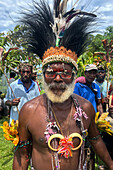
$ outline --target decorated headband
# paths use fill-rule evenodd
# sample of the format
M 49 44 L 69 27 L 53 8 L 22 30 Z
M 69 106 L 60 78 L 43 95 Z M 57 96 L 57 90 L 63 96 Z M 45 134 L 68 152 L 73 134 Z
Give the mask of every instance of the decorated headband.
M 72 65 L 76 68 L 76 70 L 78 69 L 76 61 L 77 61 L 77 54 L 75 54 L 75 52 L 70 51 L 72 50 L 66 50 L 66 47 L 65 49 L 62 45 L 61 47 L 56 47 L 54 48 L 52 47 L 45 52 L 43 56 L 43 58 L 42 67 L 43 67 L 51 63 L 55 62 L 59 62 L 68 63 Z
M 32 10 L 27 13 L 24 13 L 24 17 L 21 21 L 27 29 L 26 33 L 24 37 L 28 45 L 28 51 L 34 53 L 38 55 L 42 61 L 42 69 L 46 66 L 51 63 L 58 62 L 66 63 L 70 64 L 77 69 L 77 64 L 76 62 L 78 57 L 81 55 L 88 44 L 88 36 L 91 32 L 91 29 L 89 32 L 88 29 L 95 20 L 96 15 L 82 11 L 78 11 L 73 8 L 71 10 L 67 11 L 67 4 L 69 0 L 54 0 L 53 12 L 49 6 L 46 2 L 45 0 L 40 0 L 40 2 L 36 2 L 34 1 L 33 5 L 34 5 Z

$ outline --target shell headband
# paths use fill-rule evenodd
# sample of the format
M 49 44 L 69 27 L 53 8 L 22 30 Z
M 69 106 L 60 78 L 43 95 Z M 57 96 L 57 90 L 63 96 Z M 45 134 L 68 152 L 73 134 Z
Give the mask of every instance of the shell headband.
M 55 62 L 60 62 L 67 63 L 73 65 L 76 69 L 77 71 L 78 67 L 76 62 L 77 58 L 77 54 L 74 53 L 76 52 L 73 52 L 70 50 L 67 51 L 65 47 L 64 49 L 63 45 L 62 47 L 56 47 L 54 48 L 52 47 L 45 52 L 43 56 L 42 68 L 48 64 Z

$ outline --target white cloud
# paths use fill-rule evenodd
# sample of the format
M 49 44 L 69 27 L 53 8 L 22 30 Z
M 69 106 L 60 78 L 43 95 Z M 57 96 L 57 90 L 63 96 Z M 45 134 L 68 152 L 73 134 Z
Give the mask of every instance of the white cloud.
M 111 11 L 111 4 L 108 4 L 104 7 L 105 6 L 101 7 L 101 9 L 103 12 L 108 11 L 108 12 Z
M 2 5 L 6 6 L 8 2 L 7 0 L 5 1 L 0 1 L 0 5 Z

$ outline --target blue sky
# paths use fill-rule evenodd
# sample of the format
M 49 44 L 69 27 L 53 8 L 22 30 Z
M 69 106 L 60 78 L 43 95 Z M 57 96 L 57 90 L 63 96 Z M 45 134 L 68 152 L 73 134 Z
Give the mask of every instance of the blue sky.
M 78 0 L 78 2 L 76 4 L 76 9 L 82 9 L 86 11 L 91 12 L 96 11 L 97 16 L 98 14 L 99 22 L 99 27 L 100 33 L 102 33 L 104 32 L 106 27 L 111 26 L 113 26 L 113 4 L 112 0 Z M 16 22 L 15 22 L 20 15 L 21 14 L 19 14 L 22 8 L 29 8 L 29 6 L 32 2 L 32 0 L 0 0 L 0 23 L 1 21 L 0 28 L 0 32 L 6 32 L 13 29 L 17 24 Z M 52 0 L 49 0 L 50 4 L 51 6 L 52 4 Z M 73 0 L 73 3 L 77 1 L 75 0 Z

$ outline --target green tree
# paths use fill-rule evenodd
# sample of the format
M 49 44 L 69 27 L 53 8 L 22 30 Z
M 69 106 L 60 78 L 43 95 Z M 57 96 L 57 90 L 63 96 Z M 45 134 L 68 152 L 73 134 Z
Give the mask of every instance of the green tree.
M 91 38 L 90 42 L 91 41 L 90 45 L 88 46 L 88 50 L 93 53 L 96 51 L 104 51 L 104 49 L 102 45 L 102 42 L 101 42 L 104 38 L 104 36 L 100 34 L 98 34 L 89 38 Z
M 105 39 L 107 39 L 109 43 L 113 38 L 113 26 L 109 26 L 108 28 L 107 26 L 105 33 L 104 32 Z
M 24 34 L 26 30 L 26 28 L 22 26 L 18 25 L 14 28 L 13 32 L 12 30 L 8 31 L 6 35 L 3 33 L 0 34 L 0 48 L 3 48 L 4 50 L 2 57 L 0 61 L 1 66 L 3 70 L 6 69 L 6 71 L 17 68 L 18 64 L 22 61 L 28 60 L 28 62 L 32 64 L 35 68 L 39 63 L 40 65 L 41 61 L 37 55 L 30 53 L 27 50 L 27 46 L 24 38 L 23 37 Z

